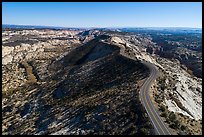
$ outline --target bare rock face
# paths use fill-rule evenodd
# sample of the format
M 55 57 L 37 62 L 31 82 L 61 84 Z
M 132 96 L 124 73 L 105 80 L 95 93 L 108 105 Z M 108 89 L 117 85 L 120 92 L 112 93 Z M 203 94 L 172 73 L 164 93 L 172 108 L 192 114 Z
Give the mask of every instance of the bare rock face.
M 165 89 L 164 93 L 163 90 L 161 94 L 165 94 L 166 97 L 168 97 L 170 92 L 172 95 L 171 97 L 166 99 L 165 103 L 168 107 L 169 110 L 174 112 L 181 113 L 184 115 L 188 116 L 193 119 L 197 120 L 201 120 L 202 118 L 202 98 L 201 94 L 202 88 L 202 79 L 194 77 L 187 73 L 183 66 L 180 66 L 175 60 L 174 62 L 167 59 L 161 58 L 159 58 L 159 62 L 163 67 L 165 71 L 167 76 L 165 76 L 165 84 L 168 88 Z M 173 78 L 170 80 L 171 76 Z
M 17 62 L 18 62 L 24 58 L 24 56 L 23 52 L 18 52 L 14 57 L 14 61 Z
M 14 49 L 14 47 L 3 46 L 2 49 L 2 57 L 6 56 L 4 55 L 9 55 Z
M 30 45 L 28 44 L 22 44 L 21 47 L 22 50 L 24 51 L 29 49 Z
M 113 42 L 119 44 L 125 44 L 125 42 L 118 37 L 111 37 L 111 42 Z
M 7 64 L 12 62 L 13 60 L 13 56 L 11 55 L 7 55 L 3 58 L 2 59 L 2 63 L 3 65 L 7 65 Z
M 44 48 L 42 44 L 38 43 L 36 44 L 31 45 L 29 44 L 21 44 L 14 47 L 3 46 L 2 48 L 2 52 L 3 64 L 4 65 L 14 62 L 18 62 L 24 59 L 30 60 L 31 59 L 37 57 L 38 54 L 42 52 L 44 52 Z M 43 44 L 47 45 L 44 43 L 43 43 Z
M 30 52 L 26 55 L 26 59 L 30 59 L 34 57 L 33 53 L 31 52 Z
M 18 52 L 22 52 L 23 50 L 21 47 L 21 45 L 17 45 L 16 47 L 15 45 L 15 52 L 17 53 Z
M 39 47 L 37 45 L 33 45 L 32 47 L 31 45 L 31 49 L 34 53 L 37 49 Z

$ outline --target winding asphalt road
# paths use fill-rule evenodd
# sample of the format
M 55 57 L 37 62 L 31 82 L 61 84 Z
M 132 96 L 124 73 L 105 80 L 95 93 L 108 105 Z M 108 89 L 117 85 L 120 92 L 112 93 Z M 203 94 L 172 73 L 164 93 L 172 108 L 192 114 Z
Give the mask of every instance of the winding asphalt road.
M 149 92 L 152 82 L 153 81 L 157 78 L 158 74 L 159 74 L 157 69 L 153 64 L 146 62 L 142 61 L 143 64 L 147 66 L 150 70 L 150 75 L 143 84 L 140 90 L 140 97 L 141 101 L 147 112 L 154 127 L 156 135 L 171 135 L 171 133 L 164 123 L 161 119 L 158 113 L 155 109 L 153 104 L 149 96 Z

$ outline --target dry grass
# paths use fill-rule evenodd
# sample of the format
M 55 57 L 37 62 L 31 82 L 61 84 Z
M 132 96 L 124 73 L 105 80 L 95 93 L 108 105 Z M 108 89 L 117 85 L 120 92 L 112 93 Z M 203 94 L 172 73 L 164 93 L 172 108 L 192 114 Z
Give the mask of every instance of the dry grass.
M 187 73 L 188 73 L 193 76 L 193 71 L 189 69 L 187 69 Z
M 25 67 L 28 78 L 28 83 L 36 83 L 37 81 L 37 80 L 34 74 L 33 73 L 32 67 L 26 62 L 24 62 L 26 61 L 22 62 L 23 66 Z

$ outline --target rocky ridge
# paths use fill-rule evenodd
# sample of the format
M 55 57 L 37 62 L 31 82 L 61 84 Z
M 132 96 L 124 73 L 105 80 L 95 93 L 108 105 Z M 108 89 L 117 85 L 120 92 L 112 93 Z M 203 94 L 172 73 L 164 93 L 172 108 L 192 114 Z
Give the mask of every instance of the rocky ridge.
M 147 125 L 145 126 L 138 121 L 139 127 L 131 124 L 130 119 L 120 119 L 124 122 L 121 125 L 115 120 L 107 118 L 108 117 L 122 117 L 120 111 L 129 106 L 129 110 L 124 115 L 131 113 L 131 120 L 146 117 L 145 115 L 138 115 L 133 108 L 138 107 L 138 111 L 145 114 L 138 100 L 132 100 L 137 94 L 139 87 L 138 83 L 148 75 L 147 71 L 140 63 L 141 59 L 152 63 L 158 67 L 165 79 L 156 81 L 158 88 L 159 99 L 163 99 L 162 104 L 167 107 L 170 112 L 181 114 L 197 121 L 202 121 L 202 98 L 201 94 L 202 88 L 202 79 L 197 78 L 187 72 L 188 69 L 177 60 L 171 61 L 172 60 L 161 58 L 153 53 L 158 51 L 149 47 L 156 47 L 155 43 L 151 41 L 151 37 L 143 37 L 139 35 L 129 35 L 116 32 L 111 33 L 96 31 L 86 31 L 81 33 L 77 32 L 65 35 L 64 33 L 52 31 L 47 30 L 42 33 L 34 32 L 40 37 L 45 39 L 36 38 L 38 42 L 28 44 L 23 42 L 14 46 L 7 40 L 18 34 L 11 32 L 9 36 L 3 37 L 2 56 L 3 69 L 2 88 L 4 97 L 2 102 L 3 126 L 3 130 L 4 134 L 92 134 L 143 134 L 146 126 L 151 129 L 151 127 L 146 120 Z M 32 74 L 38 79 L 33 84 L 29 83 L 28 76 L 26 69 L 21 61 L 26 61 L 28 65 L 32 67 Z M 106 121 L 100 129 L 93 122 L 100 123 L 100 116 L 107 113 Z M 86 125 L 85 119 L 93 119 L 89 129 L 85 129 Z M 107 123 L 110 120 L 116 123 L 108 127 Z M 114 109 L 107 109 L 115 101 Z M 14 129 L 17 126 L 21 123 L 20 129 Z M 130 103 L 125 104 L 125 100 L 130 100 Z M 54 121 L 46 116 L 54 117 Z M 77 119 L 71 117 L 71 115 L 76 115 Z M 79 120 L 82 124 L 74 124 Z M 53 106 L 61 107 L 63 109 L 58 109 Z M 49 35 L 53 39 L 46 39 Z M 103 83 L 106 79 L 111 81 Z M 145 70 L 140 70 L 137 65 Z M 42 110 L 48 110 L 47 114 Z M 31 32 L 27 31 L 26 36 Z M 114 132 L 107 129 L 114 129 Z M 110 104 L 110 99 L 114 101 Z M 148 130 L 148 135 L 152 131 Z M 132 106 L 134 103 L 139 105 Z M 84 103 L 80 102 L 85 99 Z M 97 105 L 93 104 L 98 101 Z M 117 115 L 114 114 L 116 109 Z M 94 114 L 90 110 L 94 110 Z M 126 128 L 123 126 L 127 124 Z M 120 125 L 120 128 L 116 124 Z
M 38 81 L 33 83 L 24 83 L 24 85 L 19 86 L 10 94 L 5 94 L 2 102 L 3 106 L 3 133 L 6 134 L 151 134 L 152 125 L 150 124 L 143 108 L 139 102 L 138 95 L 138 89 L 137 81 L 145 78 L 148 74 L 148 69 L 143 66 L 140 62 L 129 59 L 119 54 L 120 52 L 120 48 L 112 43 L 108 43 L 100 41 L 101 38 L 96 38 L 81 46 L 74 47 L 69 50 L 65 46 L 67 53 L 59 52 L 54 58 L 39 59 L 40 56 L 45 55 L 47 49 L 42 51 L 42 54 L 38 54 L 33 58 L 26 58 L 28 63 L 32 66 L 34 71 L 38 77 Z M 7 53 L 14 55 L 13 52 L 16 52 L 15 47 L 14 50 Z M 2 66 L 7 66 L 14 63 L 10 62 Z M 53 49 L 48 52 L 53 55 Z M 56 46 L 48 46 L 52 49 Z M 11 60 L 14 62 L 17 60 Z

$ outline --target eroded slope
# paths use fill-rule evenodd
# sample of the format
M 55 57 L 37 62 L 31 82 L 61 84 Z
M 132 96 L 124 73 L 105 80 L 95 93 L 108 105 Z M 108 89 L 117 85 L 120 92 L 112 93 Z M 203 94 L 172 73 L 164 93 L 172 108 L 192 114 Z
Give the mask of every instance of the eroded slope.
M 104 134 L 151 134 L 152 127 L 146 114 L 139 100 L 139 87 L 137 83 L 148 76 L 149 70 L 138 61 L 132 60 L 120 55 L 120 48 L 114 45 L 105 43 L 97 39 L 95 39 L 77 48 L 58 60 L 50 62 L 47 70 L 49 74 L 37 83 L 26 84 L 16 89 L 15 93 L 10 96 L 5 96 L 2 103 L 4 104 L 3 113 L 3 134 Z M 31 64 L 37 69 L 39 64 L 34 60 Z

